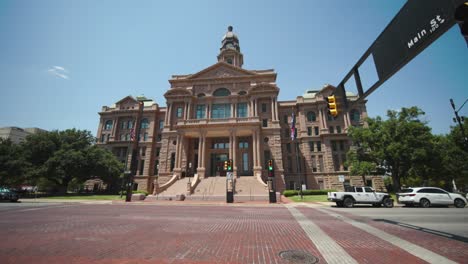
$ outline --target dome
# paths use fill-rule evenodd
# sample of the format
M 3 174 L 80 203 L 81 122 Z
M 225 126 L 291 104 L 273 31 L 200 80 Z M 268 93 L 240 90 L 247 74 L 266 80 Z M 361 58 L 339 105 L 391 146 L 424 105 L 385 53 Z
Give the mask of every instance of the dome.
M 228 38 L 233 38 L 238 39 L 237 35 L 236 34 L 232 32 L 233 28 L 234 27 L 230 26 L 228 28 L 228 32 L 223 36 L 222 41 L 223 41 Z

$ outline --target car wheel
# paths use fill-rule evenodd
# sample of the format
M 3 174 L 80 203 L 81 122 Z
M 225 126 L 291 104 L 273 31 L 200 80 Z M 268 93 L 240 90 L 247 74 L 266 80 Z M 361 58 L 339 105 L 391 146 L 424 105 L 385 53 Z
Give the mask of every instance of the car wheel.
M 344 199 L 343 203 L 344 207 L 348 208 L 352 208 L 354 204 L 354 200 L 352 198 L 348 197 Z
M 388 208 L 392 208 L 394 205 L 393 200 L 387 197 L 388 198 L 384 198 L 382 203 L 384 206 L 384 207 Z
M 455 199 L 454 203 L 455 207 L 460 208 L 464 208 L 466 205 L 464 201 L 460 199 Z
M 336 206 L 339 207 L 343 207 L 343 202 L 336 202 Z
M 431 204 L 429 200 L 424 198 L 420 200 L 420 206 L 424 208 L 426 208 L 430 207 Z

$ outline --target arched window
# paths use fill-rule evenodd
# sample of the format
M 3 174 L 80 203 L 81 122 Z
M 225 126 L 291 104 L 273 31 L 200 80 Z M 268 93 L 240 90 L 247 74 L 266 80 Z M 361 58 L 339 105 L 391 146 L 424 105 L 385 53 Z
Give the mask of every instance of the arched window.
M 112 124 L 113 124 L 112 120 L 108 120 L 105 122 L 105 125 L 104 129 L 107 130 L 111 130 L 112 128 Z
M 355 121 L 356 122 L 360 121 L 360 112 L 358 110 L 354 109 L 352 109 L 350 113 L 350 117 L 351 121 Z
M 145 119 L 142 119 L 141 123 L 141 127 L 142 129 L 146 129 L 149 128 L 149 122 L 147 118 L 143 118 Z
M 308 122 L 312 122 L 316 121 L 316 116 L 315 112 L 311 111 L 310 111 L 308 112 L 307 113 L 307 120 Z
M 229 96 L 231 94 L 229 90 L 225 88 L 221 88 L 217 89 L 215 92 L 214 90 L 213 96 Z

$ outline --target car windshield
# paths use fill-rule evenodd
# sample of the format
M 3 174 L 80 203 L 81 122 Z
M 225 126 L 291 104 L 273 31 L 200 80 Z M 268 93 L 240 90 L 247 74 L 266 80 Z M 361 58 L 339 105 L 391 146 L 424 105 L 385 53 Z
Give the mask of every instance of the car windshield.
M 413 189 L 401 189 L 403 190 L 399 193 L 409 193 L 413 192 Z

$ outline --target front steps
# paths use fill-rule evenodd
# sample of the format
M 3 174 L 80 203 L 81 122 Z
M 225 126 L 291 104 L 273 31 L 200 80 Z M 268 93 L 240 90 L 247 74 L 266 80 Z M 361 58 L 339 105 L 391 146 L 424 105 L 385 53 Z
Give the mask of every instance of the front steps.
M 177 196 L 182 194 L 186 196 L 184 200 L 203 201 L 226 201 L 226 177 L 218 176 L 213 176 L 201 180 L 191 196 L 186 194 L 188 178 L 186 178 L 179 180 L 162 193 L 156 196 L 150 196 L 146 197 L 145 201 L 168 200 L 176 200 Z M 263 185 L 253 176 L 243 176 L 236 179 L 236 191 L 234 195 L 234 202 L 260 201 L 269 201 L 268 189 Z M 279 193 L 277 193 L 277 201 L 279 201 Z

